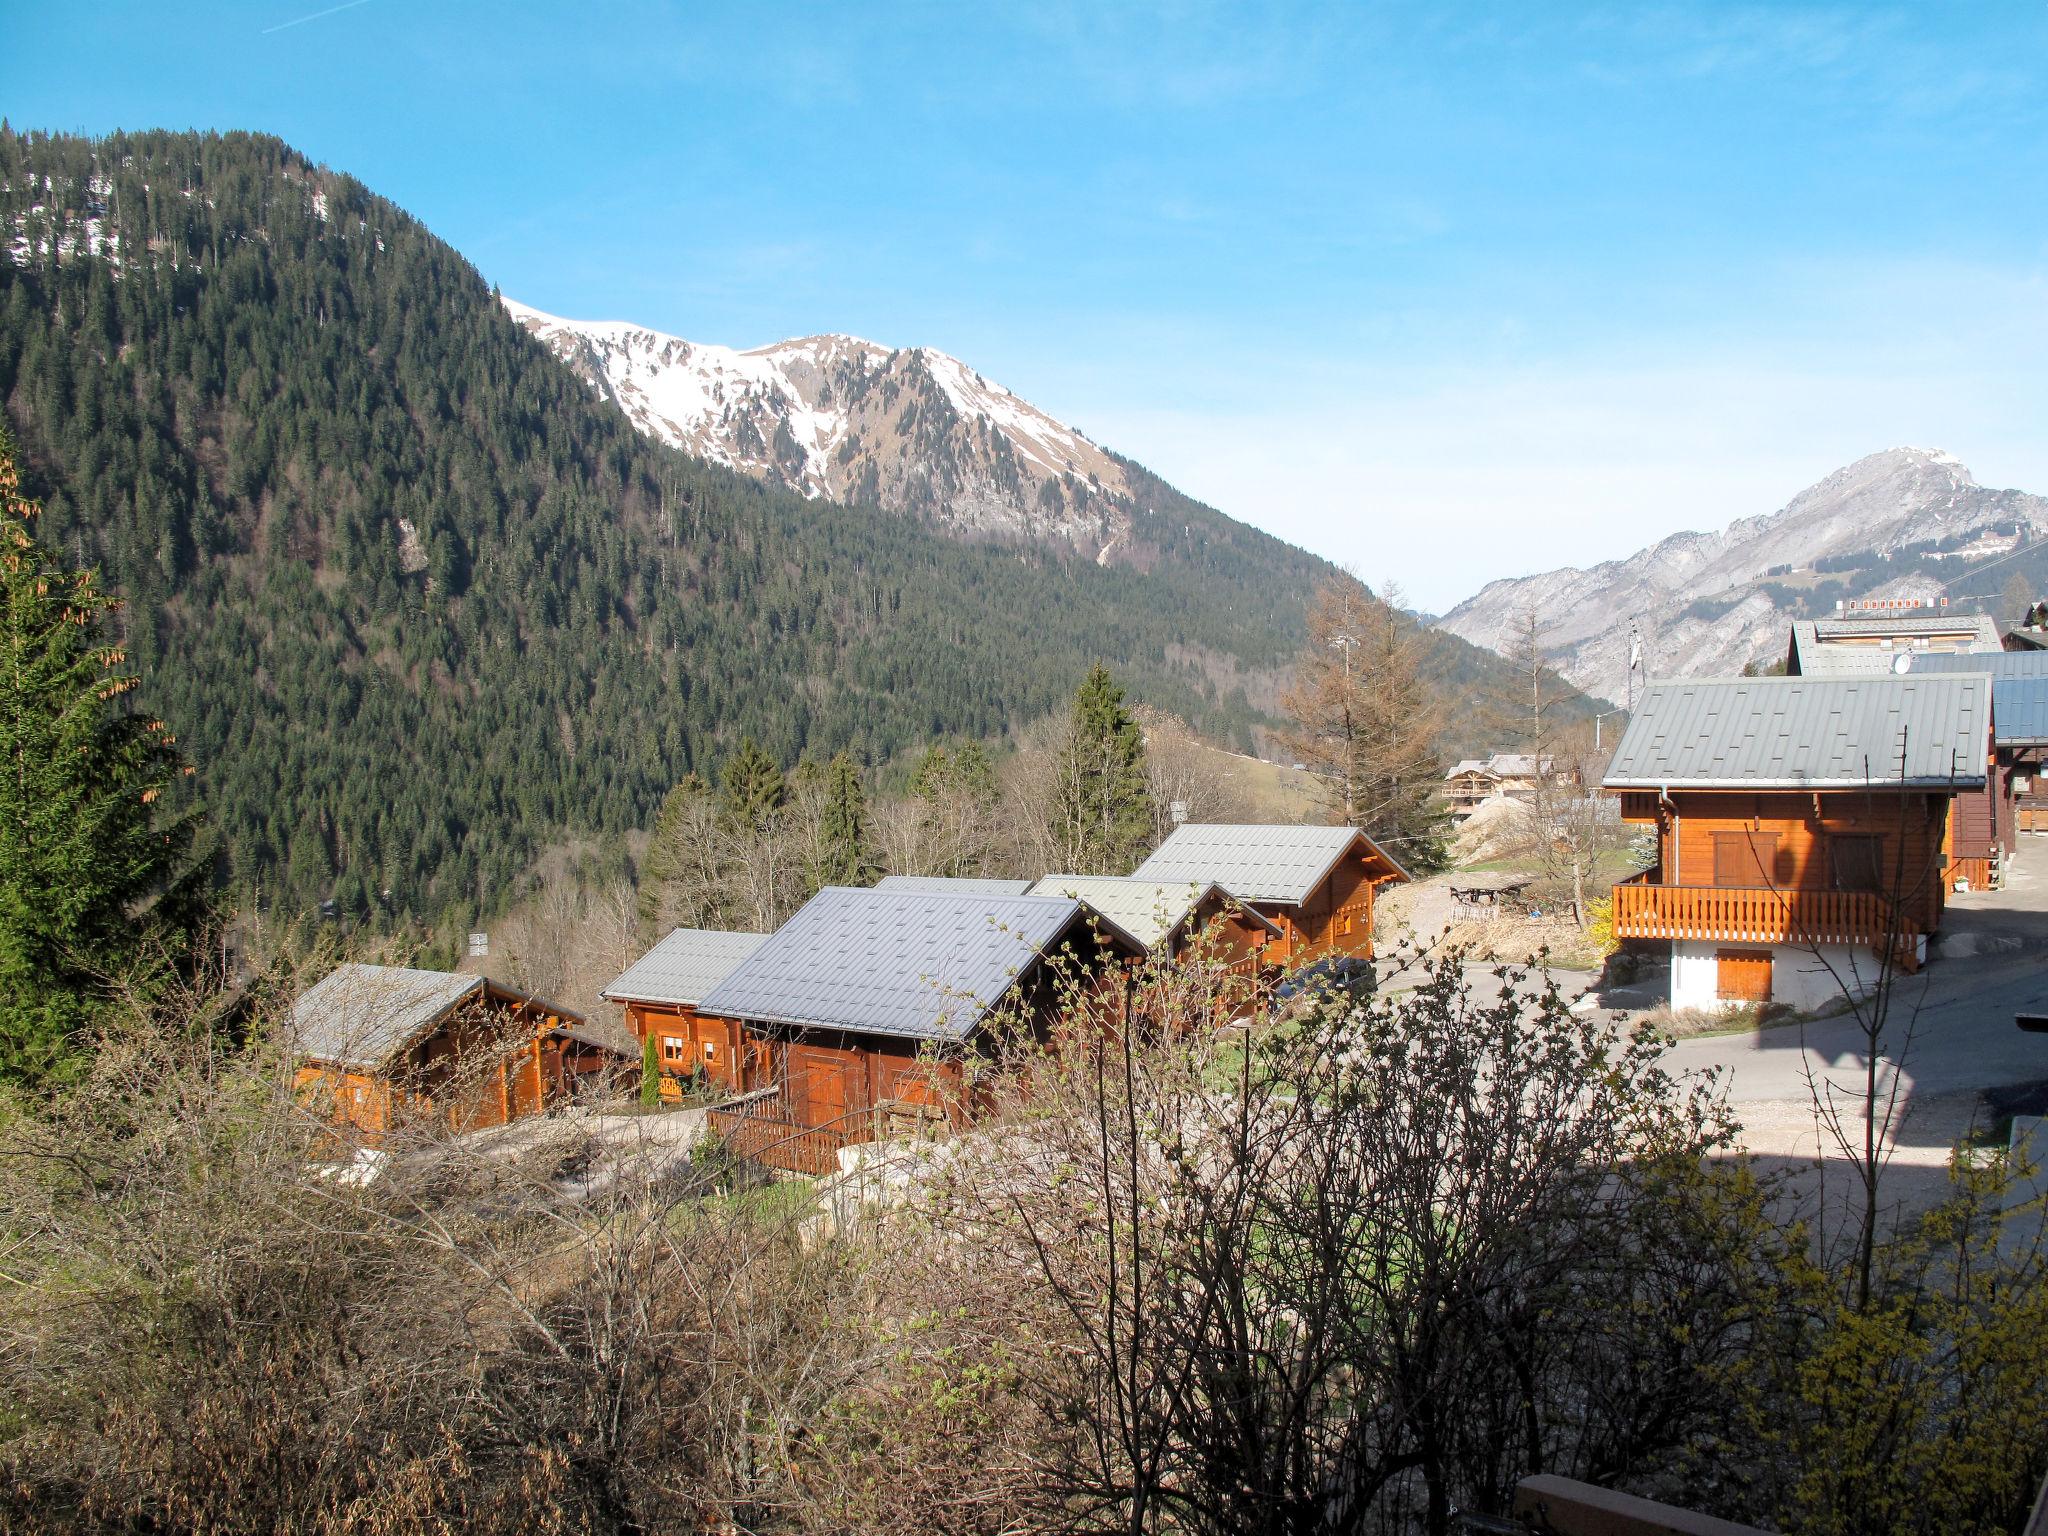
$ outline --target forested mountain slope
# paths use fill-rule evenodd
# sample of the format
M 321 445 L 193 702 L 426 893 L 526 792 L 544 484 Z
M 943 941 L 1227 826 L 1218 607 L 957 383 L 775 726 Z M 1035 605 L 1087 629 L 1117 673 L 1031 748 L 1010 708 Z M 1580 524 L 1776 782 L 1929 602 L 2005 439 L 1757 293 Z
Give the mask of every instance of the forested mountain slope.
M 0 134 L 0 396 L 22 442 L 49 543 L 93 564 L 130 599 L 127 637 L 150 703 L 174 725 L 232 853 L 227 877 L 297 907 L 324 897 L 426 915 L 498 901 L 540 844 L 568 832 L 602 836 L 645 824 L 663 790 L 750 734 L 783 760 L 845 747 L 875 761 L 941 731 L 991 735 L 1064 701 L 1092 659 L 1108 658 L 1135 693 L 1243 744 L 1300 636 L 1303 600 L 1328 567 L 1305 553 L 1213 513 L 1159 523 L 1148 568 L 1099 564 L 1065 549 L 961 544 L 909 521 L 779 491 L 648 440 L 512 320 L 473 267 L 395 206 L 266 137 L 148 133 L 103 140 Z M 1447 677 L 1470 673 L 1476 650 L 1448 641 L 1436 664 Z

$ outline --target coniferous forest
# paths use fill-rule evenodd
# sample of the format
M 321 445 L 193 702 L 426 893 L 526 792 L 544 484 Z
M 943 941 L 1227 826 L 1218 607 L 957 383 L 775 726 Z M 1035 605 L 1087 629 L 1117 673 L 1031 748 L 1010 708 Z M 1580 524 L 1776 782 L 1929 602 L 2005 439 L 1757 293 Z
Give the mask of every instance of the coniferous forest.
M 149 133 L 95 139 L 0 132 L 0 401 L 23 448 L 24 491 L 45 503 L 41 540 L 127 599 L 117 622 L 150 704 L 177 732 L 222 843 L 216 881 L 269 910 L 335 900 L 343 912 L 431 920 L 494 905 L 550 839 L 613 838 L 650 822 L 664 791 L 750 737 L 782 763 L 844 751 L 871 764 L 942 735 L 989 737 L 1061 705 L 1096 658 L 1110 657 L 1136 696 L 1183 715 L 1215 738 L 1247 747 L 1293 650 L 1323 562 L 1159 486 L 1145 567 L 1104 568 L 1051 549 L 963 544 L 901 517 L 799 499 L 649 442 L 510 320 L 463 257 L 387 201 L 264 136 Z M 1452 684 L 1481 680 L 1499 664 L 1446 637 L 1431 669 Z

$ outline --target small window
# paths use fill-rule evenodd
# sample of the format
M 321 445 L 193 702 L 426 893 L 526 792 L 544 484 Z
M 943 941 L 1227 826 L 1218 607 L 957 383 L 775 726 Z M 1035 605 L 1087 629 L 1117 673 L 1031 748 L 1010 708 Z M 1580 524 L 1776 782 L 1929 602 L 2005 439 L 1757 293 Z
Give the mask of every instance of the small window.
M 716 1042 L 707 1040 L 703 1044 L 704 1059 L 708 1062 L 717 1062 L 717 1047 Z
M 1836 889 L 1847 891 L 1878 891 L 1883 889 L 1884 866 L 1880 838 L 1868 835 L 1838 835 L 1829 837 L 1827 846 L 1832 866 L 1833 883 Z
M 661 1040 L 661 1057 L 664 1062 L 681 1062 L 686 1056 L 685 1042 L 680 1037 L 664 1036 Z

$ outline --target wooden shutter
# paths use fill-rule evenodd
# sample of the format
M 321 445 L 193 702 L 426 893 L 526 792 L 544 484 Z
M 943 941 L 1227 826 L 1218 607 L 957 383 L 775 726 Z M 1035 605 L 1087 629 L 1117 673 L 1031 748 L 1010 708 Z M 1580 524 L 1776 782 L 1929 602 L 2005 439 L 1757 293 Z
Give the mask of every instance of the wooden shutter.
M 1753 888 L 1774 885 L 1777 880 L 1777 834 L 1770 832 L 1714 832 L 1713 837 L 1714 861 L 1714 885 L 1721 887 Z
M 1718 976 L 1717 995 L 1723 1001 L 1762 1003 L 1770 1001 L 1772 956 L 1769 950 L 1718 950 L 1717 955 Z

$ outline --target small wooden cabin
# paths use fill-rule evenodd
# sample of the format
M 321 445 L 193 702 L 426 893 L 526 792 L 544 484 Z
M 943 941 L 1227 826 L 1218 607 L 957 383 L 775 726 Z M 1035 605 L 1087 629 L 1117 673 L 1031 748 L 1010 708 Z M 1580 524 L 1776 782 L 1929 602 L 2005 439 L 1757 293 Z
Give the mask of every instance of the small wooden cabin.
M 1616 936 L 1670 944 L 1673 1007 L 1700 1008 L 1775 1001 L 1809 1009 L 1874 984 L 1883 958 L 1913 969 L 1923 958 L 1946 903 L 1945 848 L 1952 797 L 1984 786 L 1991 682 L 1983 675 L 1740 678 L 1650 683 L 1610 766 L 1604 786 L 1620 796 L 1623 819 L 1657 828 L 1657 865 L 1613 888 Z
M 1246 824 L 1187 824 L 1180 827 L 1133 874 L 1139 880 L 1219 886 L 1275 924 L 1282 935 L 1263 952 L 1268 963 L 1290 963 L 1332 956 L 1372 957 L 1375 895 L 1380 886 L 1410 878 L 1401 866 L 1358 829 L 1347 827 Z
M 745 1079 L 742 1033 L 738 1021 L 703 1012 L 702 999 L 768 939 L 766 934 L 676 928 L 603 990 L 604 998 L 624 1005 L 627 1026 L 643 1049 L 650 1038 L 656 1042 L 661 1097 L 679 1099 L 685 1080 L 700 1076 L 738 1092 Z
M 299 998 L 293 1009 L 294 1088 L 301 1098 L 374 1144 L 405 1120 L 437 1116 L 459 1131 L 495 1126 L 561 1103 L 624 1062 L 626 1053 L 578 1014 L 479 976 L 353 963 L 339 966 Z
M 1266 960 L 1267 951 L 1286 937 L 1278 923 L 1212 882 L 1165 882 L 1113 876 L 1050 875 L 1032 885 L 1030 894 L 1078 899 L 1128 933 L 1153 954 L 1177 961 L 1197 949 L 1205 965 L 1255 981 L 1276 963 Z
M 712 1112 L 712 1125 L 740 1151 L 775 1166 L 816 1174 L 831 1171 L 841 1147 L 944 1123 L 959 1114 L 964 1065 L 971 1059 L 992 1060 L 999 1045 L 988 1033 L 997 1017 L 1014 1017 L 1032 1034 L 1043 1037 L 1060 1000 L 1058 964 L 1084 983 L 1117 973 L 1119 961 L 1140 959 L 1143 946 L 1081 902 L 1067 898 L 829 887 L 821 891 L 702 1000 L 703 1012 L 740 1021 L 750 1046 L 743 1104 Z

